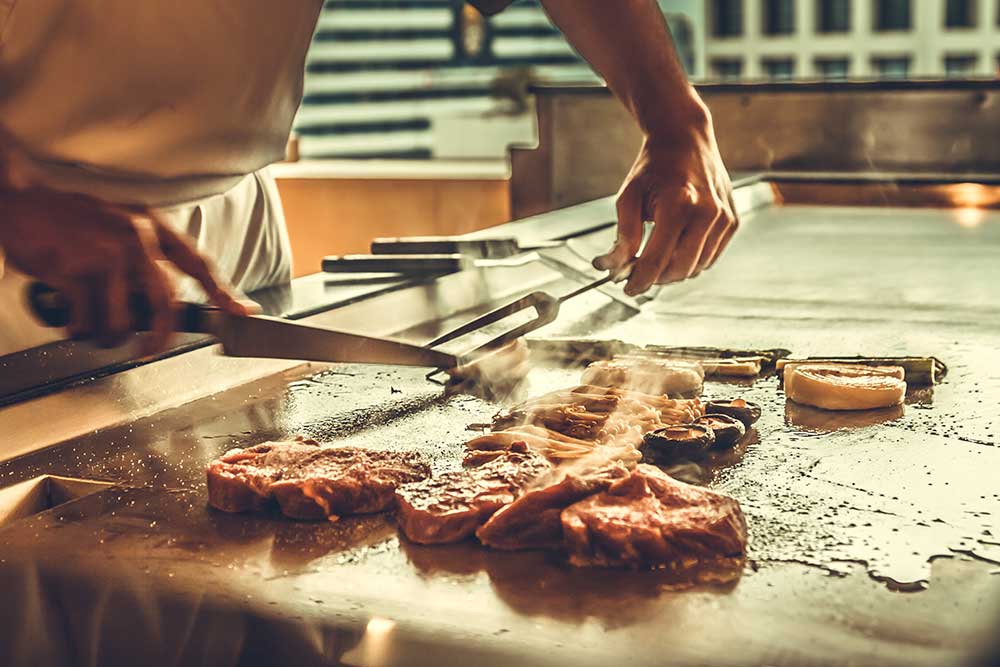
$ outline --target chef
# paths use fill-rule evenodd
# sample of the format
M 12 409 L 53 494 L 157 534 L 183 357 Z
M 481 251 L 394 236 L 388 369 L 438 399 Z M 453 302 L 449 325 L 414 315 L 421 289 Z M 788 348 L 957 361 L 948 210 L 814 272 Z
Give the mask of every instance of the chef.
M 39 279 L 63 291 L 74 308 L 70 334 L 115 346 L 129 333 L 128 295 L 142 292 L 151 303 L 153 328 L 146 351 L 155 352 L 167 344 L 177 300 L 194 288 L 212 303 L 239 315 L 250 309 L 237 295 L 291 279 L 289 245 L 278 194 L 267 166 L 281 159 L 301 96 L 305 58 L 322 4 L 321 0 L 0 0 L 0 245 L 6 268 L 0 282 L 0 354 L 46 340 L 19 302 L 26 280 Z M 655 0 L 541 0 L 546 11 L 576 49 L 590 62 L 637 121 L 645 140 L 617 198 L 618 236 L 611 250 L 593 261 L 599 269 L 616 270 L 638 255 L 645 221 L 655 222 L 651 236 L 626 285 L 628 294 L 641 293 L 654 284 L 686 279 L 711 266 L 737 227 L 730 182 L 716 146 L 710 115 L 687 79 L 675 54 L 662 13 Z M 484 14 L 502 10 L 512 0 L 472 0 Z

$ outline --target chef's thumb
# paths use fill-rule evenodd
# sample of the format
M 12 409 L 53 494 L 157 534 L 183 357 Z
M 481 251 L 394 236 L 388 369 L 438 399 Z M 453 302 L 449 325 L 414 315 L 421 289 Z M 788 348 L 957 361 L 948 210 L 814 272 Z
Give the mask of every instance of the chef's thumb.
M 635 257 L 640 249 L 643 235 L 642 196 L 638 183 L 634 181 L 625 186 L 619 194 L 616 204 L 618 220 L 618 231 L 615 243 L 607 253 L 594 259 L 593 266 L 600 270 L 616 271 L 620 269 Z
M 604 271 L 616 271 L 626 264 L 633 256 L 629 249 L 629 243 L 619 239 L 607 253 L 598 256 L 593 260 L 592 264 L 596 269 Z

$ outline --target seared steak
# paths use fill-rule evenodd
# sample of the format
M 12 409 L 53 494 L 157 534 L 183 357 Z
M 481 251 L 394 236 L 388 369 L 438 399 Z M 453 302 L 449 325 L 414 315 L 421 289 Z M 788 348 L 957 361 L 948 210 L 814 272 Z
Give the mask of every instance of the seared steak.
M 456 542 L 468 537 L 498 509 L 514 501 L 528 483 L 552 467 L 545 458 L 529 451 L 523 443 L 515 443 L 511 450 L 496 452 L 491 460 L 479 466 L 445 474 L 418 482 L 401 486 L 396 490 L 397 516 L 398 523 L 404 534 L 412 541 L 424 544 L 436 544 Z
M 379 451 L 347 447 L 335 448 L 320 447 L 315 441 L 268 442 L 245 449 L 232 450 L 208 466 L 207 473 L 210 505 L 224 511 L 241 512 L 263 508 L 274 500 L 286 516 L 303 519 L 337 518 L 344 515 L 379 512 L 391 508 L 395 489 L 399 485 L 423 479 L 429 475 L 430 469 L 417 454 Z
M 692 561 L 708 561 L 745 555 L 747 541 L 746 524 L 738 502 L 729 496 L 675 480 L 653 466 L 639 465 L 629 476 L 614 483 L 607 490 L 569 506 L 561 514 L 562 533 L 573 565 L 650 567 Z
M 616 462 L 585 470 L 556 470 L 546 477 L 535 482 L 532 489 L 510 504 L 497 511 L 475 534 L 483 544 L 494 548 L 506 550 L 559 547 L 562 543 L 562 530 L 560 515 L 563 509 L 576 502 L 611 485 L 614 481 L 628 476 L 628 470 L 620 463 Z
M 208 465 L 207 474 L 209 504 L 218 509 L 229 512 L 243 512 L 263 509 L 273 500 L 269 485 L 281 478 L 285 471 L 318 451 L 318 443 L 310 440 L 292 442 L 268 442 L 244 449 L 233 449 Z

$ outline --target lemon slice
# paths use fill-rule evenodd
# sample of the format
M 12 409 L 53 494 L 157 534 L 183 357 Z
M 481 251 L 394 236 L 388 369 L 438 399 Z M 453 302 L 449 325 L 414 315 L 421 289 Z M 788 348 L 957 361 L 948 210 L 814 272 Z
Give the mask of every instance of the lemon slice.
M 888 407 L 901 404 L 905 396 L 904 368 L 896 366 L 880 367 L 846 364 L 797 364 L 791 368 L 786 367 L 784 375 L 784 387 L 787 397 L 798 403 L 828 410 L 867 410 Z

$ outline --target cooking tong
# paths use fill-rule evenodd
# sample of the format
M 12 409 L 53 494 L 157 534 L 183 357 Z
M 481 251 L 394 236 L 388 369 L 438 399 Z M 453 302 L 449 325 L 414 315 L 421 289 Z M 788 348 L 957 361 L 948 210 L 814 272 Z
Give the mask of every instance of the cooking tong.
M 631 272 L 633 265 L 629 264 L 621 270 L 601 277 L 558 297 L 554 297 L 544 291 L 536 291 L 510 302 L 441 335 L 428 343 L 428 347 L 436 347 L 454 340 L 516 315 L 521 312 L 533 308 L 536 313 L 535 317 L 500 334 L 470 352 L 469 356 L 477 357 L 480 353 L 498 348 L 554 321 L 558 315 L 562 304 L 575 297 L 605 285 L 626 279 Z
M 470 356 L 497 348 L 553 321 L 558 315 L 560 305 L 567 300 L 596 288 L 634 313 L 640 311 L 638 302 L 617 290 L 601 289 L 611 283 L 626 278 L 630 270 L 597 279 L 561 260 L 536 251 L 566 247 L 566 241 L 537 241 L 523 245 L 514 237 L 471 238 L 459 236 L 415 236 L 396 238 L 376 238 L 371 242 L 371 255 L 349 255 L 324 257 L 321 268 L 328 273 L 389 272 L 415 276 L 435 276 L 472 268 L 515 267 L 538 261 L 571 279 L 584 283 L 581 287 L 557 298 L 545 292 L 537 291 L 521 297 L 474 319 L 434 339 L 426 346 L 435 347 L 475 332 L 529 309 L 534 309 L 535 317 L 495 337 L 471 351 Z

